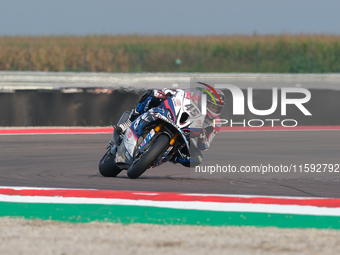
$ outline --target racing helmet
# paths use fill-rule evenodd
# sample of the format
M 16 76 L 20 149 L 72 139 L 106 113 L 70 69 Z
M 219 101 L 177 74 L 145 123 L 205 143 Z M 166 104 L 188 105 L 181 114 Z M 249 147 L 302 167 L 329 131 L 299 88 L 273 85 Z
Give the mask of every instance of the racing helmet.
M 224 108 L 226 99 L 224 94 L 221 90 L 217 89 L 214 91 L 209 88 L 206 89 L 211 93 L 209 95 L 206 91 L 202 92 L 207 95 L 207 115 L 210 117 L 215 118 L 221 114 L 223 109 Z M 215 92 L 216 90 L 216 94 Z

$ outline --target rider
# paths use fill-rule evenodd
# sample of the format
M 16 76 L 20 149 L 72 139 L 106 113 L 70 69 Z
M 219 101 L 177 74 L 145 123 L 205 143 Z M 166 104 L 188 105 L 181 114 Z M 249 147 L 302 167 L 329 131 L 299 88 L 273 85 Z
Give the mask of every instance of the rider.
M 179 163 L 187 167 L 194 167 L 200 164 L 203 158 L 201 151 L 207 150 L 215 136 L 218 133 L 221 126 L 222 125 L 213 123 L 218 123 L 219 117 L 225 105 L 225 96 L 221 90 L 215 90 L 221 100 L 221 105 L 217 96 L 209 89 L 210 93 L 207 97 L 207 114 L 203 124 L 203 127 L 199 133 L 197 141 L 193 141 L 190 146 L 191 152 L 191 157 L 188 156 L 186 150 L 178 151 L 171 160 L 174 163 Z M 124 122 L 115 127 L 116 131 L 121 134 L 125 132 L 131 124 L 136 118 L 150 109 L 158 106 L 165 100 L 172 97 L 177 92 L 167 89 L 159 90 L 155 90 L 148 89 L 142 96 L 136 108 L 132 110 L 128 119 Z M 213 94 L 214 99 L 210 98 Z M 218 101 L 218 104 L 214 103 Z

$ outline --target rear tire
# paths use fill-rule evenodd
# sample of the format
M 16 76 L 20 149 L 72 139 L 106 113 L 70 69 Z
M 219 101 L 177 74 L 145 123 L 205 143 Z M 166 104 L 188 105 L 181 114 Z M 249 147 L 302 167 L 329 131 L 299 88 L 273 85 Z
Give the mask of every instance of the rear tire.
M 106 153 L 100 161 L 99 164 L 99 172 L 105 177 L 115 177 L 122 171 L 115 163 L 115 155 L 111 155 L 107 153 Z
M 161 134 L 156 141 L 145 154 L 137 163 L 130 168 L 128 169 L 127 174 L 129 178 L 133 179 L 137 178 L 145 172 L 154 162 L 161 154 L 162 157 L 166 150 L 169 146 L 170 139 L 168 135 L 164 134 Z

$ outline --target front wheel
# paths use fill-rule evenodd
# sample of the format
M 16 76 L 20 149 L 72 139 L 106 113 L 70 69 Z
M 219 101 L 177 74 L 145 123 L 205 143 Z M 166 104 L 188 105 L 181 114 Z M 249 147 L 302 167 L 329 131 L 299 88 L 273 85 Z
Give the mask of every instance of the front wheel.
M 110 154 L 107 152 L 100 161 L 99 164 L 99 172 L 105 177 L 115 177 L 122 171 L 115 163 L 115 156 Z
M 163 156 L 166 150 L 169 146 L 170 139 L 168 135 L 164 134 L 161 134 L 156 141 L 139 161 L 130 168 L 128 169 L 127 173 L 128 177 L 133 179 L 137 178 L 145 172 L 155 161 L 159 156 Z

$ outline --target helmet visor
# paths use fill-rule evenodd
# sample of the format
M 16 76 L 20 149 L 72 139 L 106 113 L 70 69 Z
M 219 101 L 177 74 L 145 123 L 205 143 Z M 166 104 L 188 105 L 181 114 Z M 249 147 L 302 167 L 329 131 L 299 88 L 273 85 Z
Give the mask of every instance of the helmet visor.
M 207 107 L 209 112 L 215 115 L 220 115 L 223 109 L 223 106 L 219 105 L 219 103 L 215 104 L 216 103 L 212 103 L 208 101 L 207 103 Z

